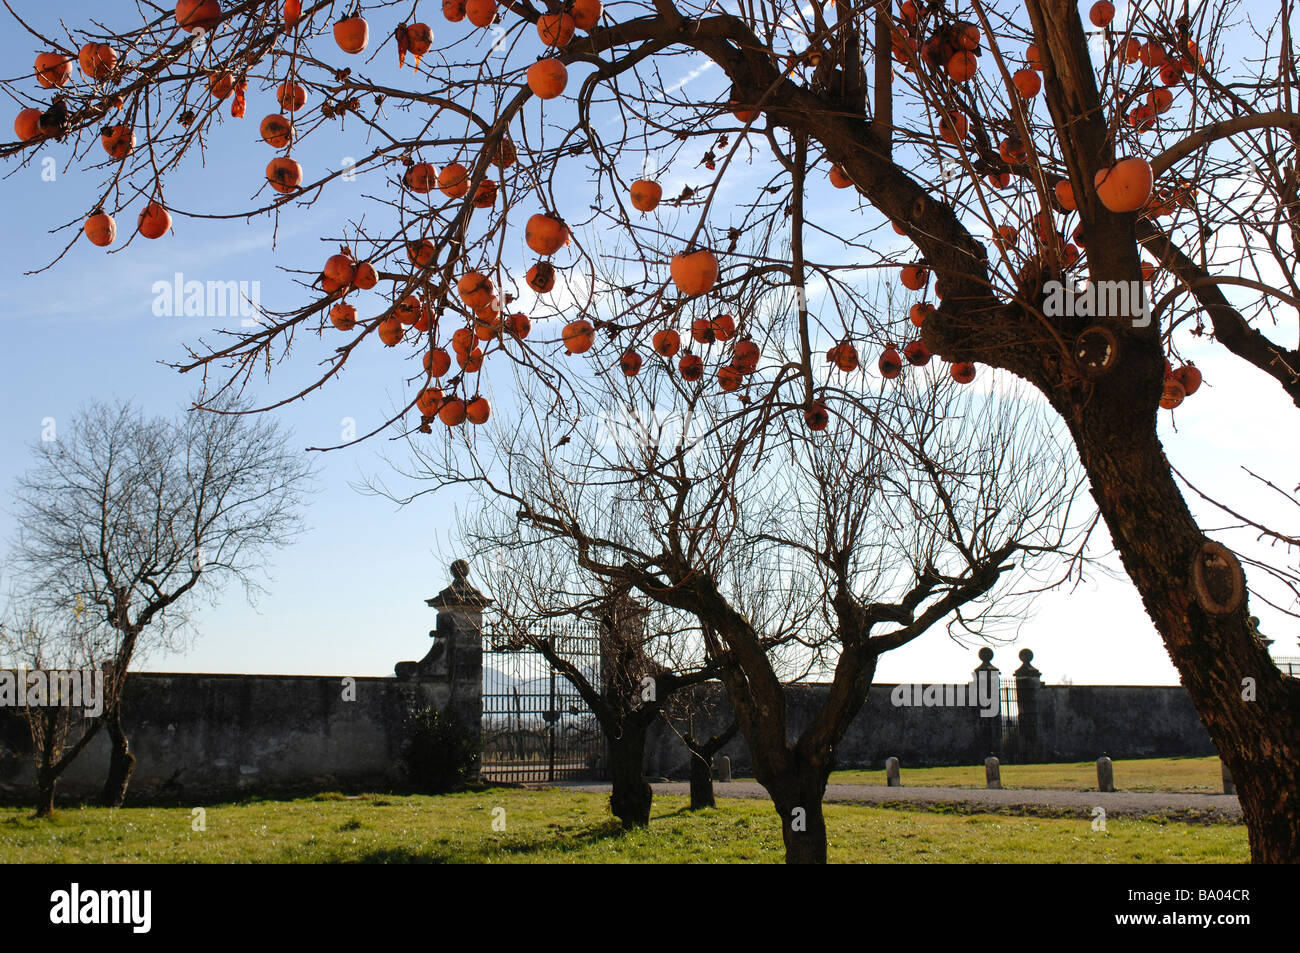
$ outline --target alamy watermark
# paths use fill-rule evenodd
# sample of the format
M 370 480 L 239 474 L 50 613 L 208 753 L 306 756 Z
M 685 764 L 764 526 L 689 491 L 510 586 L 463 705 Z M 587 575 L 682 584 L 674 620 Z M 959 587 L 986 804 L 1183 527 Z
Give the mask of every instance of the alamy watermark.
M 978 707 L 980 717 L 996 717 L 1000 712 L 1000 677 L 996 671 L 979 671 L 969 684 L 935 684 L 925 685 L 913 683 L 896 685 L 891 692 L 891 702 L 894 707 Z
M 171 281 L 159 280 L 152 285 L 152 313 L 159 317 L 240 317 L 242 326 L 250 327 L 259 325 L 260 305 L 260 281 L 212 281 L 186 280 L 184 274 L 177 271 Z
M 1141 328 L 1149 326 L 1152 320 L 1149 283 L 1138 281 L 1095 281 L 1073 284 L 1053 280 L 1044 283 L 1043 313 L 1048 317 L 1131 317 L 1133 327 Z
M 102 670 L 56 670 L 25 669 L 21 670 L 0 670 L 0 708 L 56 707 L 83 708 L 87 717 L 97 717 L 102 714 L 104 706 L 104 674 Z

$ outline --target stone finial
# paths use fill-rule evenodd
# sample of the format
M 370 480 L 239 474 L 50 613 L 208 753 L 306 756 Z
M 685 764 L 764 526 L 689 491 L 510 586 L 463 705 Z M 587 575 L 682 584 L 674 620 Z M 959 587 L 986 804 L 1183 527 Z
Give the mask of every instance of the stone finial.
M 467 560 L 457 559 L 450 566 L 452 581 L 450 585 L 433 597 L 426 600 L 426 604 L 436 609 L 473 608 L 481 609 L 493 602 L 468 581 L 468 577 L 470 569 Z
M 1032 665 L 1033 654 L 1032 650 L 1026 648 L 1019 651 L 1019 657 L 1022 663 L 1020 667 L 1013 673 L 1016 678 L 1041 678 L 1041 672 Z
M 978 656 L 980 660 L 980 664 L 975 670 L 976 672 L 985 671 L 1000 671 L 992 663 L 994 653 L 992 649 L 986 646 L 979 649 Z

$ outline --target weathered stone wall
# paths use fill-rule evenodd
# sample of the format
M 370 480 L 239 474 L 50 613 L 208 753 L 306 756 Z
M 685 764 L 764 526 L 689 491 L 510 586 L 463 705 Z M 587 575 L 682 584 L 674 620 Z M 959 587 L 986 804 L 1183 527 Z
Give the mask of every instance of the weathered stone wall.
M 1028 724 L 1018 737 L 1003 733 L 1000 718 L 979 718 L 978 709 L 950 707 L 895 707 L 891 702 L 892 684 L 872 686 L 865 704 L 843 739 L 838 756 L 839 767 L 882 767 L 884 758 L 897 755 L 904 766 L 978 764 L 990 753 L 1009 761 L 1091 761 L 1104 753 L 1113 758 L 1213 755 L 1217 753 L 1183 688 L 1176 686 L 1042 686 L 1037 688 L 1037 715 L 1031 747 L 1025 745 Z M 652 729 L 647 745 L 647 773 L 653 777 L 686 778 L 689 755 L 676 732 L 659 722 Z M 791 740 L 805 727 L 824 701 L 827 684 L 788 685 L 786 689 Z M 731 709 L 721 685 L 713 684 L 706 704 L 714 712 L 695 718 L 697 736 L 719 733 L 731 720 Z M 739 735 L 719 752 L 730 757 L 734 771 L 748 773 L 753 765 L 745 742 Z
M 137 763 L 129 794 L 134 799 L 231 797 L 340 789 L 383 788 L 397 782 L 405 718 L 415 708 L 433 705 L 445 708 L 451 700 L 450 681 L 429 679 L 354 678 L 355 701 L 345 700 L 343 677 L 137 673 L 128 675 L 124 709 L 124 723 Z M 101 733 L 62 776 L 59 789 L 66 797 L 97 795 L 107 771 L 108 741 Z M 26 730 L 20 724 L 0 733 L 8 742 L 0 755 L 0 794 L 27 799 L 35 788 L 32 758 L 14 751 Z M 11 709 L 0 716 L 17 720 Z
M 1073 761 L 1094 759 L 1104 754 L 1114 758 L 1216 755 L 1217 750 L 1200 721 L 1185 690 L 1180 686 L 1045 686 L 1039 690 L 1040 754 L 1044 761 Z

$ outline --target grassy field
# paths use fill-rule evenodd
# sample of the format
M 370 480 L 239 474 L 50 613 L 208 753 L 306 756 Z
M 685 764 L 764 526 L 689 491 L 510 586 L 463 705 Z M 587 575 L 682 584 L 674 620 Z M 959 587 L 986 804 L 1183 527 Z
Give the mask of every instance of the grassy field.
M 0 862 L 13 863 L 514 863 L 781 862 L 782 850 L 776 819 L 766 801 L 726 800 L 719 809 L 692 814 L 681 797 L 656 797 L 650 829 L 623 833 L 610 818 L 605 795 L 565 791 L 498 788 L 439 797 L 322 795 L 309 799 L 210 806 L 206 810 L 206 831 L 194 832 L 189 808 L 66 809 L 50 820 L 35 820 L 28 809 L 0 807 Z M 1091 831 L 1089 820 L 894 810 L 851 805 L 826 806 L 832 863 L 1236 863 L 1249 859 L 1245 831 L 1241 825 L 1111 820 L 1105 833 Z M 505 830 L 493 830 L 494 818 L 504 820 Z
M 1113 765 L 1115 787 L 1119 791 L 1150 792 L 1223 793 L 1219 759 L 1215 757 L 1202 758 L 1167 758 L 1115 761 Z M 1001 765 L 1001 781 L 1004 788 L 1087 791 L 1098 789 L 1095 761 L 1072 764 Z M 909 768 L 904 764 L 900 771 L 903 786 L 985 788 L 984 765 L 972 766 L 925 768 Z M 877 770 L 849 770 L 832 772 L 830 783 L 886 784 L 884 768 Z

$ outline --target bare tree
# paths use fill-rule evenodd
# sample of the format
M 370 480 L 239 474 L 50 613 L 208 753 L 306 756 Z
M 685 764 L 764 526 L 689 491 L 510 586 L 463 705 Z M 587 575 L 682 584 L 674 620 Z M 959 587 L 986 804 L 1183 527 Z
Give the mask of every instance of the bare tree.
M 695 619 L 700 647 L 725 686 L 753 759 L 757 778 L 773 796 L 790 862 L 825 862 L 827 838 L 820 804 L 840 740 L 865 700 L 879 656 L 943 623 L 973 634 L 999 616 L 1012 623 L 1025 608 L 1014 587 L 1065 553 L 1077 557 L 1085 531 L 1070 514 L 1076 482 L 1068 448 L 1057 441 L 1026 393 L 1003 398 L 970 395 L 945 378 L 855 405 L 856 414 L 832 432 L 810 436 L 802 426 L 786 429 L 776 446 L 764 448 L 742 430 L 754 423 L 734 420 L 720 401 L 700 387 L 681 395 L 665 386 L 658 395 L 678 397 L 686 426 L 628 433 L 606 419 L 578 426 L 538 413 L 528 432 L 511 422 L 458 449 L 428 450 L 415 442 L 417 464 L 410 473 L 442 484 L 469 483 L 481 490 L 484 508 L 515 527 L 476 535 L 480 544 L 506 540 L 532 554 L 528 540 L 561 547 L 571 566 Z M 784 685 L 812 673 L 830 672 L 831 684 L 824 706 L 792 743 Z M 548 582 L 566 579 L 543 559 L 537 604 L 545 605 Z
M 96 681 L 93 659 L 102 655 L 105 632 L 81 609 L 55 615 L 40 612 L 15 593 L 8 598 L 0 622 L 0 663 L 10 665 L 14 681 L 36 679 L 40 694 L 24 689 L 20 717 L 26 726 L 37 783 L 35 816 L 48 818 L 53 812 L 58 781 L 63 772 L 95 737 L 103 722 L 98 716 L 103 710 L 102 675 Z
M 609 755 L 611 813 L 627 828 L 649 825 L 652 791 L 644 776 L 645 749 L 648 729 L 683 691 L 716 677 L 723 661 L 707 658 L 693 617 L 657 604 L 645 605 L 630 596 L 626 588 L 589 572 L 576 563 L 567 542 L 499 508 L 488 508 L 466 521 L 463 532 L 467 545 L 490 558 L 496 567 L 489 585 L 494 597 L 497 620 L 494 632 L 507 645 L 535 648 L 573 686 L 600 724 Z M 569 655 L 563 636 L 555 637 L 546 623 L 574 618 L 594 624 L 600 651 L 599 678 Z
M 214 600 L 225 583 L 239 581 L 250 598 L 261 588 L 255 576 L 272 548 L 286 544 L 301 528 L 300 506 L 312 472 L 304 454 L 289 448 L 285 431 L 270 418 L 252 419 L 238 414 L 191 411 L 175 419 L 148 417 L 131 404 L 91 403 L 80 411 L 56 440 L 36 444 L 34 465 L 18 480 L 15 495 L 18 534 L 13 545 L 14 563 L 31 604 L 46 614 L 88 613 L 111 635 L 90 660 L 105 672 L 105 709 L 100 719 L 111 741 L 110 766 L 100 801 L 120 806 L 135 763 L 122 722 L 127 674 L 134 662 L 159 648 L 175 648 L 192 629 L 190 612 L 200 595 Z

